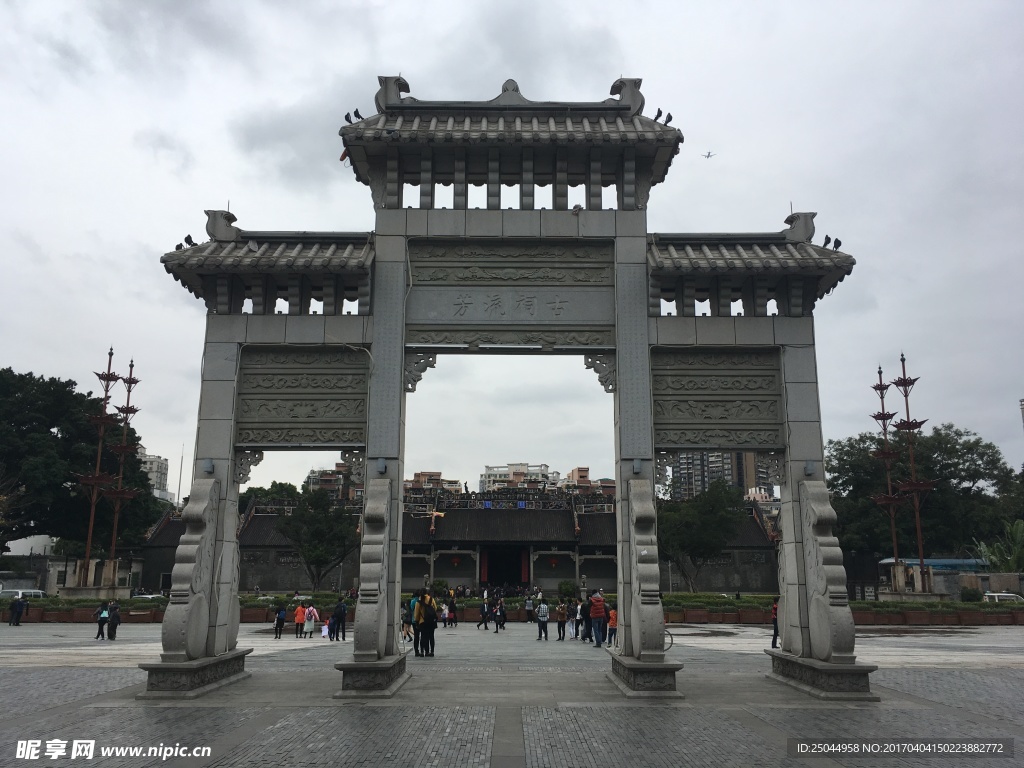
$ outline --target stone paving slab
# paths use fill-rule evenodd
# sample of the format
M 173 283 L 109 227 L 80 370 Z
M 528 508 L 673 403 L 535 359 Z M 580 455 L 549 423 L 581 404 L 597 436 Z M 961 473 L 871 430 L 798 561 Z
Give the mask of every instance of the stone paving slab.
M 871 684 L 882 700 L 877 703 L 821 703 L 764 677 L 769 667 L 762 650 L 770 638 L 762 627 L 676 627 L 670 658 L 685 664 L 677 683 L 687 699 L 673 703 L 626 700 L 606 678 L 607 654 L 580 642 L 535 642 L 535 628 L 516 624 L 499 635 L 473 631 L 472 625 L 437 632 L 437 657 L 407 659 L 412 678 L 393 700 L 333 700 L 342 678 L 332 665 L 351 653 L 351 644 L 289 638 L 276 641 L 264 625 L 242 625 L 240 646 L 255 648 L 246 665 L 253 677 L 191 703 L 136 702 L 146 676 L 134 664 L 154 660 L 159 652 L 159 625 L 127 625 L 117 643 L 94 642 L 84 625 L 25 625 L 16 631 L 0 631 L 0 768 L 34 764 L 14 757 L 18 739 L 95 739 L 98 746 L 151 746 L 176 744 L 211 747 L 209 758 L 110 757 L 85 760 L 45 760 L 46 765 L 255 767 L 260 766 L 477 766 L 489 768 L 558 768 L 618 766 L 850 766 L 862 768 L 897 766 L 1024 766 L 1024 752 L 1011 759 L 831 758 L 808 760 L 787 757 L 786 738 L 893 738 L 934 737 L 1011 738 L 1024 751 L 1024 657 L 1020 656 L 1024 627 L 999 627 L 870 634 L 857 639 L 859 660 L 881 666 Z

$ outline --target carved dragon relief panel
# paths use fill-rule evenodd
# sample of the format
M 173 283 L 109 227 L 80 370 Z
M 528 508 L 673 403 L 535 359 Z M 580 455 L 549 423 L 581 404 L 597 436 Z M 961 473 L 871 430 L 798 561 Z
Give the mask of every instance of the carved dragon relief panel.
M 664 350 L 654 349 L 651 356 L 655 445 L 662 449 L 717 448 L 748 450 L 766 450 L 783 447 L 780 362 L 777 350 L 710 349 Z
M 412 263 L 429 260 L 432 264 L 447 261 L 457 265 L 490 263 L 496 266 L 508 266 L 512 262 L 543 262 L 548 265 L 571 266 L 578 264 L 592 264 L 602 262 L 611 264 L 615 259 L 612 243 L 595 243 L 558 245 L 542 241 L 513 243 L 463 242 L 454 241 L 429 244 L 410 243 L 409 256 Z
M 364 445 L 366 438 L 366 408 L 369 355 L 360 349 L 324 346 L 311 348 L 244 348 L 241 357 L 236 413 L 236 447 L 252 450 L 277 447 L 322 445 L 335 447 Z

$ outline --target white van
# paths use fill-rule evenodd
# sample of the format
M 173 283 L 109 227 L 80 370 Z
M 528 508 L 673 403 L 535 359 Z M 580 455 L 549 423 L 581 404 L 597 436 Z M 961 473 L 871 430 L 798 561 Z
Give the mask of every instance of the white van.
M 1001 593 L 985 592 L 983 599 L 984 602 L 996 602 L 1019 603 L 1024 603 L 1024 597 L 1014 593 Z
M 5 601 L 9 601 L 20 598 L 31 600 L 34 599 L 44 599 L 49 596 L 43 591 L 33 589 L 27 590 L 8 589 L 0 591 L 0 605 Z

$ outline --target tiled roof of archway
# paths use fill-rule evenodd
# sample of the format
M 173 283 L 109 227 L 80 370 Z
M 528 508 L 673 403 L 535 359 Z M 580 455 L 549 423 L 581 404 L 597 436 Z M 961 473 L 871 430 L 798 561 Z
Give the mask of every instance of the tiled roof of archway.
M 169 251 L 160 258 L 165 270 L 197 296 L 202 296 L 202 281 L 205 276 L 232 274 L 239 275 L 272 274 L 276 276 L 328 274 L 366 274 L 375 256 L 371 233 L 241 231 L 236 240 L 213 240 L 180 250 Z
M 782 234 L 767 233 L 763 235 L 744 235 L 654 234 L 649 237 L 647 255 L 650 266 L 656 273 L 708 277 L 728 276 L 747 277 L 779 277 L 789 275 L 818 276 L 818 296 L 823 296 L 852 272 L 857 260 L 844 252 L 828 249 L 805 242 L 791 242 Z

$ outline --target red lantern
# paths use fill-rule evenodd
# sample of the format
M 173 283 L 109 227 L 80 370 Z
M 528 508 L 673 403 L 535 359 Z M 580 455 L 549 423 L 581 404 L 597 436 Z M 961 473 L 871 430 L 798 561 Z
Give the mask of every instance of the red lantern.
M 451 562 L 454 567 L 458 567 L 460 563 L 461 562 L 459 557 L 458 556 L 454 556 L 451 558 Z
M 551 569 L 555 569 L 557 566 L 558 561 L 556 557 L 551 557 L 549 561 Z

